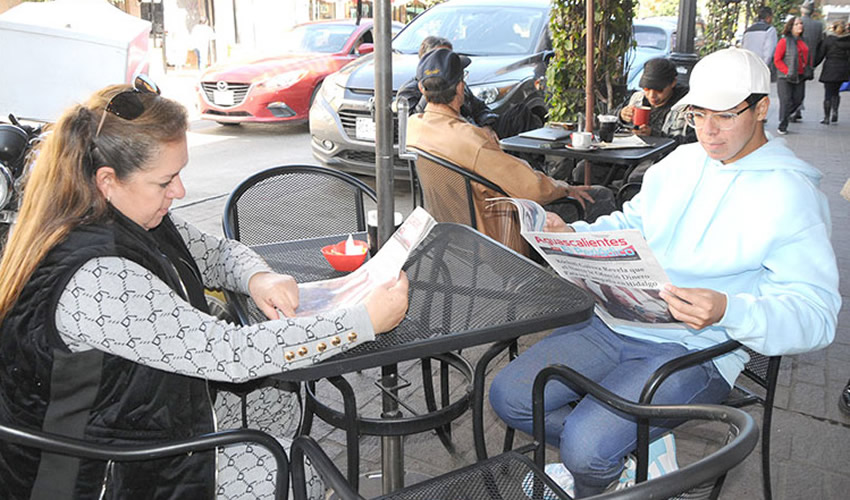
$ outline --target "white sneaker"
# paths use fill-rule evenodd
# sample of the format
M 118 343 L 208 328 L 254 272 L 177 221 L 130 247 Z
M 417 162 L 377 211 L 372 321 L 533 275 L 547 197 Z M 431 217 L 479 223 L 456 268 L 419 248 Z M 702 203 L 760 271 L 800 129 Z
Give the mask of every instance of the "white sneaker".
M 574 482 L 572 474 L 561 462 L 545 464 L 544 472 L 563 490 L 572 497 L 574 497 Z M 522 485 L 524 493 L 531 499 L 533 496 L 533 482 L 532 473 L 528 473 L 524 479 Z M 544 491 L 543 500 L 558 500 L 558 496 L 547 487 Z
M 650 480 L 678 469 L 674 437 L 672 433 L 667 433 L 660 438 L 650 443 L 649 448 L 649 463 L 647 476 L 649 481 Z M 619 490 L 635 485 L 636 467 L 636 458 L 630 454 L 625 463 L 625 468 L 622 473 L 618 483 L 614 489 Z

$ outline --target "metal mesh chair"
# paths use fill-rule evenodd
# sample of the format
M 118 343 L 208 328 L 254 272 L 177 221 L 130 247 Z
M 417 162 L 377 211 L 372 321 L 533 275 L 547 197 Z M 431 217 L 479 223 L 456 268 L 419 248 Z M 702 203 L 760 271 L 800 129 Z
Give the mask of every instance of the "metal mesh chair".
M 556 380 L 589 394 L 620 412 L 639 418 L 652 419 L 670 418 L 722 422 L 728 425 L 728 440 L 715 451 L 695 462 L 661 477 L 624 489 L 601 494 L 592 498 L 617 499 L 669 498 L 681 495 L 686 498 L 701 498 L 719 490 L 727 472 L 743 461 L 754 448 L 758 439 L 757 428 L 751 416 L 740 410 L 719 405 L 693 405 L 657 406 L 631 403 L 617 396 L 565 366 L 558 365 L 545 368 L 536 378 L 534 385 L 534 429 L 535 441 L 521 450 L 507 452 L 501 455 L 379 497 L 383 499 L 404 500 L 458 499 L 541 500 L 567 499 L 571 498 L 543 472 L 545 458 L 544 429 L 544 386 L 551 380 Z M 299 437 L 292 446 L 293 478 L 294 499 L 303 500 L 306 496 L 303 457 L 307 456 L 313 466 L 323 477 L 327 486 L 342 500 L 362 498 L 350 486 L 315 441 L 306 437 Z M 521 452 L 534 452 L 533 462 Z
M 327 167 L 308 165 L 284 165 L 270 168 L 250 176 L 237 186 L 227 200 L 222 222 L 224 236 L 251 245 L 366 231 L 366 203 L 377 203 L 376 193 L 369 186 L 351 175 Z M 242 400 L 243 426 L 247 427 L 247 394 L 261 386 L 270 383 L 281 390 L 291 392 L 300 400 L 300 385 L 293 383 L 257 381 L 240 384 L 217 384 L 220 388 L 237 394 Z M 246 325 L 251 323 L 250 318 L 264 316 L 248 297 L 235 293 L 225 292 L 240 323 Z M 308 401 L 303 423 L 299 432 L 309 432 L 312 415 Z
M 253 175 L 237 186 L 226 203 L 222 226 L 225 236 L 252 245 L 366 231 L 366 204 L 378 202 L 375 191 L 354 176 L 325 167 L 301 165 L 289 165 L 271 168 Z M 342 395 L 345 410 L 341 413 L 332 410 L 317 399 L 315 382 L 306 383 L 304 415 L 299 433 L 309 433 L 312 426 L 313 416 L 317 415 L 332 426 L 345 429 L 350 480 L 356 484 L 359 471 L 359 435 L 373 433 L 372 419 L 359 417 L 350 384 L 342 376 L 327 379 Z M 254 303 L 244 296 L 228 293 L 228 300 L 235 304 L 235 312 L 242 324 L 250 324 L 250 317 L 263 317 Z M 429 411 L 437 411 L 434 387 L 431 383 L 431 358 L 424 358 L 421 365 L 425 396 Z M 441 404 L 448 406 L 448 375 L 450 363 L 440 360 Z M 246 394 L 257 387 L 256 382 L 236 385 L 226 384 L 223 388 L 241 396 L 245 405 Z M 437 428 L 437 434 L 447 447 L 451 446 L 451 427 Z M 297 385 L 275 382 L 284 390 L 297 391 Z M 457 364 L 467 363 L 456 359 L 451 360 Z
M 365 205 L 370 201 L 375 204 L 377 199 L 375 191 L 354 176 L 325 167 L 306 165 L 285 165 L 271 168 L 250 176 L 235 189 L 226 203 L 223 221 L 223 229 L 225 236 L 250 245 L 348 233 L 366 230 Z
M 730 340 L 710 348 L 694 352 L 670 361 L 658 369 L 643 387 L 640 403 L 651 403 L 653 396 L 664 380 L 675 372 L 742 348 L 751 356 L 742 373 L 748 379 L 765 390 L 763 396 L 755 393 L 741 383 L 737 383 L 724 404 L 738 408 L 756 404 L 762 405 L 763 409 L 761 447 L 764 496 L 766 500 L 770 500 L 772 496 L 770 477 L 770 436 L 773 405 L 777 380 L 782 356 L 765 356 L 742 346 L 738 341 Z M 640 420 L 638 427 L 638 441 L 637 454 L 639 458 L 648 456 L 649 432 L 649 423 L 645 420 Z M 645 480 L 647 475 L 646 460 L 642 460 L 643 466 L 639 466 L 636 473 L 636 481 Z
M 453 222 L 468 225 L 477 229 L 477 220 L 480 215 L 475 204 L 474 193 L 480 187 L 484 187 L 502 196 L 508 196 L 502 188 L 483 177 L 471 172 L 444 159 L 423 151 L 411 148 L 416 155 L 415 166 L 415 175 L 423 194 L 424 205 L 438 222 Z M 516 219 L 516 211 L 512 207 L 505 209 L 489 210 L 487 216 L 507 218 L 503 224 L 499 224 L 500 234 L 487 234 L 492 238 L 514 249 L 525 249 L 525 243 L 519 232 L 519 225 Z M 550 205 L 569 206 L 568 211 L 575 214 L 571 221 L 584 218 L 584 209 L 578 201 L 572 198 L 563 198 Z
M 282 500 L 288 498 L 289 480 L 289 470 L 286 452 L 275 438 L 261 431 L 244 429 L 221 431 L 178 441 L 132 446 L 107 445 L 9 425 L 0 424 L 0 440 L 35 449 L 48 453 L 95 460 L 118 462 L 134 462 L 152 460 L 204 451 L 213 450 L 218 447 L 236 443 L 254 443 L 268 450 L 274 457 L 277 467 L 275 482 L 275 499 Z

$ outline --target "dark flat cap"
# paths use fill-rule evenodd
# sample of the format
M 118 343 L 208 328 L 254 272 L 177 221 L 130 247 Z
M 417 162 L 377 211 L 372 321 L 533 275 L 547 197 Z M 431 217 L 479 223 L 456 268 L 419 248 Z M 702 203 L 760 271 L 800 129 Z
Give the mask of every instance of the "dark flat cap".
M 647 88 L 659 91 L 665 88 L 675 81 L 678 73 L 675 64 L 668 59 L 662 58 L 655 58 L 649 60 L 645 63 L 643 72 L 639 84 L 640 88 Z
M 440 48 L 429 52 L 421 59 L 417 68 L 416 78 L 426 90 L 433 91 L 439 91 L 444 90 L 456 85 L 464 77 L 464 68 L 470 64 L 470 59 L 465 56 L 459 55 L 448 49 L 444 48 Z

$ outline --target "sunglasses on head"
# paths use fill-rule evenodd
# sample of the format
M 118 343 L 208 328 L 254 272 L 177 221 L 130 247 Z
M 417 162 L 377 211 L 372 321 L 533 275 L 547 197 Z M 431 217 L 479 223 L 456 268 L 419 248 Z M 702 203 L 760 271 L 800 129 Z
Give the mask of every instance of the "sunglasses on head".
M 138 94 L 151 94 L 160 95 L 161 92 L 159 88 L 148 76 L 139 74 L 134 80 L 133 89 L 121 92 L 115 95 L 108 101 L 103 113 L 96 131 L 95 138 L 99 136 L 107 114 L 110 113 L 118 117 L 128 121 L 136 119 L 144 113 L 145 107 Z

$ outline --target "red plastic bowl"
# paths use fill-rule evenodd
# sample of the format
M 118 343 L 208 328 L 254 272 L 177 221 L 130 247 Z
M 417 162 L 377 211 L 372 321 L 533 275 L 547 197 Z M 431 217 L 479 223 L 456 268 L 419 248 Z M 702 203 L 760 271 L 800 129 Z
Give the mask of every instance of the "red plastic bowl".
M 368 250 L 368 245 L 365 241 L 355 240 L 353 241 L 356 247 L 363 252 L 347 256 L 344 252 L 346 240 L 344 240 L 338 243 L 326 246 L 321 249 L 322 253 L 331 266 L 338 271 L 348 272 L 356 270 L 365 260 Z

